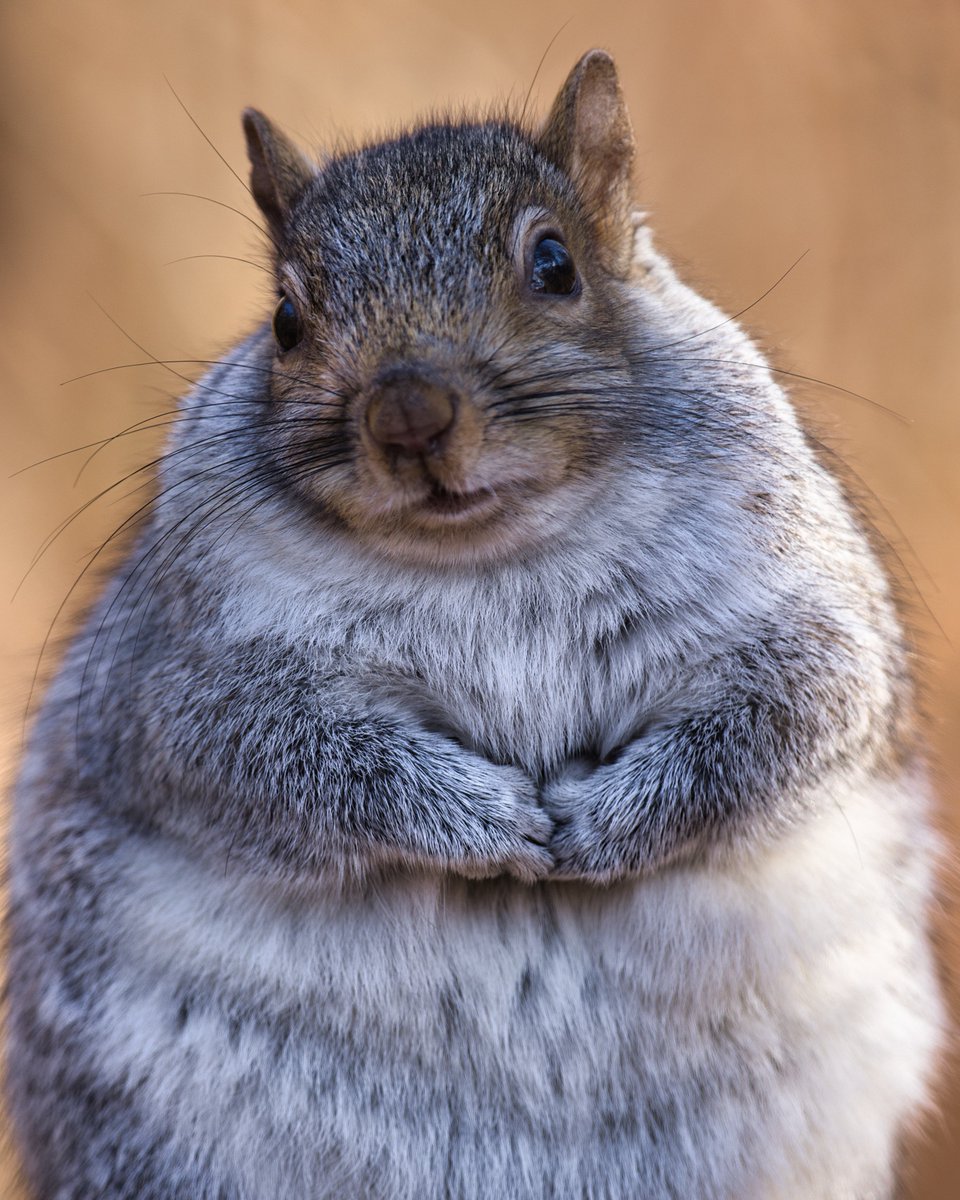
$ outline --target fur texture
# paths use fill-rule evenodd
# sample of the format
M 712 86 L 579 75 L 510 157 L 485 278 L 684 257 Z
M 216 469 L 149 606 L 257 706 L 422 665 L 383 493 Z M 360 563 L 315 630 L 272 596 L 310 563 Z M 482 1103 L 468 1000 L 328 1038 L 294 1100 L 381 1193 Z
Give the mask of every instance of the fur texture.
M 879 1200 L 892 1194 L 897 1140 L 925 1104 L 942 1021 L 925 933 L 933 853 L 905 653 L 885 578 L 836 483 L 817 461 L 759 353 L 737 326 L 681 284 L 626 208 L 632 143 L 612 63 L 597 54 L 579 63 L 540 136 L 506 122 L 431 126 L 312 168 L 258 113 L 247 116 L 255 189 L 277 250 L 278 286 L 297 311 L 301 341 L 279 353 L 267 326 L 239 346 L 186 397 L 148 525 L 69 653 L 37 720 L 17 792 L 13 839 L 8 1087 L 29 1173 L 39 1200 L 424 1199 Z M 403 454 L 372 440 L 364 409 L 376 381 L 398 366 L 452 395 L 457 421 L 427 453 Z M 562 239 L 578 269 L 578 293 L 530 296 L 530 257 L 545 235 Z

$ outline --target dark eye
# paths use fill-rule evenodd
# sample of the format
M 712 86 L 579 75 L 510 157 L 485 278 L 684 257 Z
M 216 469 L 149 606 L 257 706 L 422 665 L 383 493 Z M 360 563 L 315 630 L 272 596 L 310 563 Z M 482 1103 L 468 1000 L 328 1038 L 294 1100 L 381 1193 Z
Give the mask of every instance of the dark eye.
M 540 239 L 534 248 L 529 285 L 532 291 L 543 294 L 564 295 L 574 294 L 578 289 L 578 277 L 572 257 L 564 244 L 554 236 L 545 236 Z
M 278 345 L 281 351 L 287 351 L 299 344 L 303 336 L 303 325 L 297 307 L 287 296 L 283 296 L 276 309 L 273 318 L 273 331 Z

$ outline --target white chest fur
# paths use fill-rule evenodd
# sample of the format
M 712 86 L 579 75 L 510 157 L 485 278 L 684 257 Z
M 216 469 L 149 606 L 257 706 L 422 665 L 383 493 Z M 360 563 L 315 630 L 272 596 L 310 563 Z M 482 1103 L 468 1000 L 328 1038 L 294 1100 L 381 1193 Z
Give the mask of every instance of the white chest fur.
M 661 546 L 636 548 L 641 517 L 635 496 L 619 505 L 621 523 L 594 535 L 587 517 L 569 548 L 554 549 L 539 562 L 491 571 L 415 571 L 364 559 L 355 546 L 319 545 L 312 531 L 300 532 L 282 518 L 230 543 L 232 579 L 216 635 L 239 640 L 272 635 L 313 654 L 331 674 L 347 676 L 374 698 L 392 699 L 492 759 L 515 763 L 536 775 L 588 750 L 601 755 L 624 743 L 671 688 L 697 689 L 697 674 L 691 665 L 699 655 L 722 652 L 724 641 L 776 600 L 760 581 L 745 590 L 720 581 L 711 591 L 709 609 L 699 599 L 708 557 L 752 554 L 740 532 L 719 521 L 706 550 L 699 530 L 677 527 Z

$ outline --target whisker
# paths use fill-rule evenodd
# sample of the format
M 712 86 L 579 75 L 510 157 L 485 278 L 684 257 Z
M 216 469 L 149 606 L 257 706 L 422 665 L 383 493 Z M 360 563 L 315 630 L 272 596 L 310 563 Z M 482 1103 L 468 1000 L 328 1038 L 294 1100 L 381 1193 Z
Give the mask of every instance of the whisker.
M 234 492 L 215 510 L 218 520 L 250 496 L 255 500 L 260 496 L 262 487 L 279 479 L 298 480 L 316 472 L 318 466 L 325 470 L 351 462 L 351 455 L 322 459 L 313 455 L 289 462 L 269 464 L 265 470 L 239 482 L 236 488 L 231 484 L 227 490 Z M 144 609 L 133 643 L 132 661 L 136 660 L 143 623 L 153 599 L 162 583 L 166 567 L 174 562 L 197 529 L 206 522 L 207 514 L 205 513 L 181 538 L 154 570 L 152 585 L 148 579 L 149 594 L 144 597 L 144 589 L 132 600 L 131 612 L 121 631 L 121 641 L 133 614 L 146 598 Z M 250 504 L 222 531 L 206 549 L 206 553 L 212 553 L 225 537 L 232 535 L 239 523 L 253 511 L 254 505 Z M 115 662 L 117 649 L 111 662 Z
M 13 600 L 17 596 L 28 578 L 44 555 L 68 528 L 97 502 L 139 475 L 144 475 L 163 464 L 181 457 L 186 458 L 219 441 L 226 441 L 233 437 L 243 437 L 247 431 L 242 428 L 230 428 L 191 442 L 164 453 L 129 472 L 88 500 L 63 521 L 44 539 L 13 594 Z M 259 423 L 261 428 L 285 428 L 301 426 L 313 428 L 324 419 L 311 416 L 299 418 L 284 417 L 275 421 Z M 223 466 L 243 463 L 243 458 L 216 464 L 210 470 L 219 469 Z M 325 423 L 336 426 L 346 422 L 329 419 Z M 173 484 L 171 491 L 178 485 Z
M 674 341 L 652 348 L 651 353 L 656 353 L 707 335 L 729 324 L 737 322 L 741 317 L 761 303 L 768 296 L 787 278 L 806 256 L 810 252 L 808 248 L 785 270 L 781 276 L 756 299 L 732 315 L 705 329 L 685 336 Z
M 848 500 L 865 520 L 866 525 L 881 539 L 886 550 L 893 555 L 928 614 L 947 643 L 952 646 L 953 642 L 923 593 L 910 569 L 890 538 L 883 534 L 874 521 L 869 520 L 869 513 L 866 508 L 845 484 L 845 477 L 849 476 L 870 496 L 871 504 L 876 506 L 904 544 L 913 560 L 919 567 L 934 590 L 939 590 L 933 578 L 901 526 L 877 493 L 851 465 L 846 458 L 822 439 L 806 428 L 805 435 L 821 453 L 830 458 L 833 463 L 838 464 L 835 471 Z
M 232 261 L 248 265 L 264 272 L 273 277 L 274 273 L 271 269 L 263 264 L 241 256 L 222 254 L 206 253 L 183 256 L 167 262 L 163 266 L 170 266 L 201 259 L 211 259 Z
M 93 448 L 93 453 L 89 455 L 75 477 L 74 487 L 101 450 L 123 437 L 175 426 L 182 417 L 182 409 L 174 408 L 144 418 L 107 437 L 41 459 L 13 473 L 11 478 L 36 467 Z M 224 393 L 217 393 L 225 396 L 224 400 L 191 405 L 190 414 L 192 419 L 207 408 L 217 408 L 217 416 L 232 407 L 245 404 L 264 406 L 268 401 L 261 398 L 234 396 Z M 317 416 L 314 420 L 321 422 L 328 419 Z M 203 420 L 210 418 L 198 417 Z M 167 417 L 171 420 L 161 420 Z
M 219 159 L 246 192 L 250 195 L 250 189 L 248 184 L 238 173 L 216 146 L 197 121 L 173 86 L 169 78 L 164 74 L 164 80 L 177 102 L 190 121 Z
M 231 211 L 242 218 L 250 224 L 273 245 L 277 252 L 281 254 L 281 248 L 269 232 L 248 214 L 230 204 L 199 194 L 183 191 L 153 191 L 140 194 L 144 198 L 163 196 L 174 196 L 186 198 L 192 198 L 207 202 Z
M 178 365 L 192 365 L 208 367 L 229 366 L 231 370 L 238 369 L 246 370 L 265 375 L 272 376 L 273 372 L 269 367 L 262 367 L 252 363 L 229 362 L 221 359 L 214 360 L 204 359 L 166 359 L 150 356 L 147 360 L 130 363 L 115 364 L 109 367 L 100 368 L 63 380 L 60 386 L 65 386 L 77 382 L 116 371 L 156 366 L 171 368 Z M 290 382 L 301 384 L 316 392 L 332 396 L 341 401 L 349 399 L 349 393 L 320 386 L 310 379 L 296 375 L 291 375 L 287 377 Z M 170 371 L 174 376 L 189 384 L 191 388 L 197 388 L 230 398 L 239 398 L 232 394 L 203 384 L 203 380 L 194 380 L 176 371 Z M 262 397 L 259 402 L 268 403 L 269 397 Z M 251 403 L 256 398 L 249 398 Z
M 178 410 L 170 410 L 169 413 L 160 413 L 144 419 L 108 437 L 47 456 L 24 466 L 11 473 L 10 480 L 39 467 L 90 449 L 102 447 L 112 441 L 128 435 L 174 424 L 173 420 L 156 425 L 148 425 L 147 421 L 159 420 L 163 416 L 175 416 Z M 79 479 L 79 473 L 75 480 L 74 485 Z
M 522 127 L 526 112 L 535 86 L 541 70 L 550 51 L 562 32 L 567 28 L 573 18 L 569 17 L 555 32 L 548 43 L 540 59 L 524 99 L 518 122 Z
M 903 414 L 861 393 L 841 385 L 808 375 L 773 366 L 765 363 L 704 357 L 698 351 L 690 351 L 676 357 L 692 359 L 699 363 L 710 363 L 721 365 L 744 367 L 764 371 L 820 386 L 859 400 L 895 419 L 905 426 L 912 426 L 915 422 Z
M 265 407 L 272 402 L 271 397 L 255 397 L 241 396 L 206 386 L 200 381 L 194 385 L 196 389 L 223 398 L 217 401 L 207 401 L 201 404 L 191 404 L 189 412 L 194 414 L 211 407 L 217 408 L 217 417 L 235 405 L 250 405 L 256 407 Z M 122 431 L 118 434 L 104 440 L 89 456 L 82 466 L 75 480 L 75 484 L 99 453 L 119 437 L 138 430 L 134 426 Z M 334 402 L 319 400 L 316 396 L 322 389 L 313 387 L 309 396 L 290 403 L 301 403 L 306 407 L 329 408 L 335 407 Z M 313 415 L 310 419 L 319 424 L 330 423 L 343 419 L 320 415 Z M 146 421 L 136 423 L 144 428 L 157 428 L 161 426 L 147 425 Z M 338 394 L 326 389 L 326 395 L 336 396 Z M 174 414 L 182 410 L 173 410 Z
M 495 420 L 506 421 L 541 418 L 545 417 L 595 415 L 611 411 L 607 406 L 600 406 L 589 404 L 578 405 L 570 404 L 538 405 L 519 409 L 505 413 L 496 413 Z M 624 408 L 620 411 L 628 411 Z
M 567 378 L 570 370 L 556 370 L 533 376 L 521 376 L 520 371 L 531 363 L 544 362 L 551 362 L 552 356 L 547 352 L 541 355 L 530 355 L 525 357 L 522 365 L 510 363 L 499 371 L 485 379 L 486 386 L 493 387 L 501 378 L 512 373 L 516 373 L 518 379 L 531 379 L 535 381 L 548 376 L 555 378 Z M 493 356 L 480 364 L 481 369 L 489 364 L 492 360 Z
M 615 400 L 615 396 L 611 396 L 608 391 L 598 389 L 576 388 L 574 389 L 563 389 L 535 392 L 526 392 L 508 396 L 487 406 L 491 410 L 498 410 L 515 403 L 541 399 L 552 400 L 568 397 L 576 399 L 590 397 L 599 397 L 611 402 Z
M 120 599 L 148 562 L 155 559 L 164 543 L 178 532 L 184 524 L 200 511 L 200 517 L 176 542 L 160 562 L 154 565 L 152 578 L 157 579 L 151 597 L 160 581 L 156 575 L 178 556 L 198 528 L 205 525 L 217 500 L 223 497 L 238 499 L 250 488 L 277 478 L 285 477 L 291 469 L 309 463 L 314 472 L 320 465 L 327 469 L 348 460 L 340 450 L 341 459 L 332 458 L 325 462 L 314 453 L 280 463 L 266 462 L 260 449 L 251 454 L 217 466 L 219 470 L 228 465 L 232 469 L 245 461 L 258 460 L 268 469 L 266 475 L 253 475 L 231 480 L 211 495 L 205 496 L 154 541 L 128 572 L 102 617 L 91 646 L 81 679 L 80 693 L 82 697 L 96 646 Z M 108 673 L 112 669 L 129 624 L 151 582 L 149 576 L 146 583 L 133 597 L 130 610 L 124 622 Z M 177 483 L 190 483 L 211 473 L 211 467 Z M 156 498 L 155 506 L 166 503 L 177 484 Z M 92 563 L 92 559 L 81 573 L 81 578 Z M 98 556 L 108 543 L 104 543 L 98 551 Z

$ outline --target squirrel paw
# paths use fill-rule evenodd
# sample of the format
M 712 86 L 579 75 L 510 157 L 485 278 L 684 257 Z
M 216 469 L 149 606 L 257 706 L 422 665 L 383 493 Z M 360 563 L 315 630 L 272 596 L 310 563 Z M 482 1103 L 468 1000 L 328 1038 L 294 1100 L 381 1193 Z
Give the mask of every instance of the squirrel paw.
M 446 852 L 439 845 L 434 853 L 446 862 L 448 869 L 471 878 L 485 878 L 507 873 L 527 883 L 548 877 L 553 867 L 553 859 L 548 847 L 553 831 L 553 820 L 538 803 L 536 785 L 521 771 L 512 767 L 484 765 L 483 769 L 462 780 L 457 792 L 458 804 L 438 804 L 437 812 L 442 814 L 441 842 L 446 844 Z
M 534 785 L 517 771 L 519 787 L 506 789 L 492 804 L 494 811 L 487 819 L 486 838 L 491 844 L 491 868 L 479 874 L 497 874 L 505 872 L 525 882 L 532 882 L 547 877 L 552 871 L 554 863 L 549 847 L 554 828 L 554 821 L 537 803 Z
M 610 832 L 602 819 L 598 773 L 579 760 L 571 763 L 563 773 L 545 786 L 542 799 L 544 807 L 554 821 L 554 831 L 549 846 L 554 863 L 550 878 L 554 880 L 575 880 L 596 884 L 609 884 L 626 874 L 626 867 L 610 842 Z

